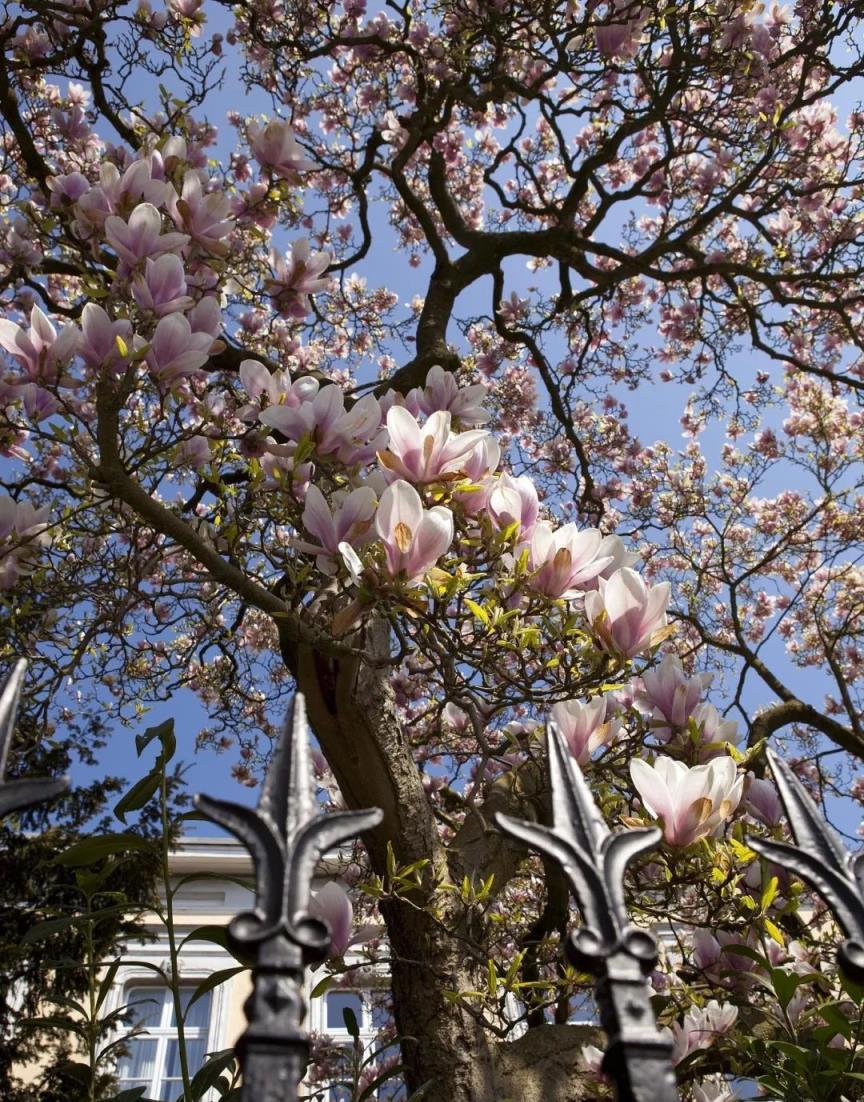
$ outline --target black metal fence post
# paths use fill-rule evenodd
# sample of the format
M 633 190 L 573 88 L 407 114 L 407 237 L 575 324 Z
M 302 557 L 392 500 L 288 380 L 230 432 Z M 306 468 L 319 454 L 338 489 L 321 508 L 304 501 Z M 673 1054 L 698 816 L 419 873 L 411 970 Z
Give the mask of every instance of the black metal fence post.
M 824 819 L 805 789 L 788 764 L 768 749 L 767 756 L 796 845 L 747 836 L 748 845 L 759 854 L 793 872 L 806 882 L 827 902 L 848 938 L 838 949 L 838 963 L 847 977 L 859 984 L 864 984 L 864 852 L 853 856 L 846 849 L 835 832 Z
M 378 825 L 384 814 L 378 809 L 317 814 L 309 757 L 308 734 L 303 696 L 296 694 L 276 751 L 268 768 L 257 810 L 200 795 L 195 802 L 204 815 L 235 835 L 248 849 L 255 865 L 256 903 L 254 910 L 238 915 L 229 926 L 229 936 L 239 956 L 253 959 L 253 992 L 245 1006 L 249 1026 L 236 1046 L 243 1071 L 243 1102 L 294 1102 L 308 1061 L 309 1043 L 303 1024 L 306 1009 L 303 994 L 304 971 L 310 964 L 326 959 L 331 944 L 328 926 L 309 914 L 312 881 L 322 854 L 334 846 Z
M 500 829 L 558 863 L 567 878 L 584 923 L 569 935 L 566 954 L 573 965 L 596 976 L 595 990 L 602 1025 L 609 1038 L 602 1069 L 614 1084 L 619 1102 L 676 1102 L 678 1096 L 671 1060 L 672 1042 L 658 1030 L 647 977 L 659 958 L 655 936 L 630 925 L 623 896 L 623 876 L 630 859 L 657 845 L 662 835 L 658 828 L 639 828 L 611 834 L 600 815 L 578 766 L 573 760 L 554 722 L 547 725 L 547 758 L 552 808 L 552 827 L 495 814 Z

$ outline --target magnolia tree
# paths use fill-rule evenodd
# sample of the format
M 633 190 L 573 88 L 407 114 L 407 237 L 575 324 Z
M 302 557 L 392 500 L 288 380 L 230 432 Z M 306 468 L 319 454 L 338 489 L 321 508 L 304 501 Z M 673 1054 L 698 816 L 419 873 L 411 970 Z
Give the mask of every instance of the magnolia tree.
M 520 0 L 247 0 L 235 6 L 191 0 L 16 4 L 2 23 L 2 480 L 0 548 L 4 654 L 31 657 L 33 719 L 62 725 L 62 707 L 132 719 L 138 707 L 191 687 L 213 714 L 203 740 L 239 748 L 238 779 L 254 784 L 272 726 L 296 686 L 307 696 L 324 801 L 385 811 L 354 872 L 386 923 L 394 1013 L 410 1090 L 432 1081 L 436 1097 L 465 1100 L 603 1093 L 597 1054 L 569 1021 L 571 1000 L 589 982 L 564 964 L 560 940 L 571 920 L 563 880 L 495 832 L 493 812 L 545 819 L 544 722 L 555 720 L 609 822 L 662 824 L 663 846 L 628 877 L 633 919 L 665 929 L 668 952 L 653 980 L 683 1087 L 699 1102 L 733 1097 L 725 1076 L 760 1077 L 775 1097 L 852 1097 L 859 1056 L 858 994 L 840 987 L 822 914 L 784 870 L 759 864 L 744 831 L 784 836 L 782 813 L 761 757 L 767 739 L 779 740 L 817 797 L 847 788 L 864 748 L 860 711 L 864 582 L 860 564 L 864 114 L 855 110 L 864 4 Z M 336 888 L 319 905 L 349 944 L 345 901 Z

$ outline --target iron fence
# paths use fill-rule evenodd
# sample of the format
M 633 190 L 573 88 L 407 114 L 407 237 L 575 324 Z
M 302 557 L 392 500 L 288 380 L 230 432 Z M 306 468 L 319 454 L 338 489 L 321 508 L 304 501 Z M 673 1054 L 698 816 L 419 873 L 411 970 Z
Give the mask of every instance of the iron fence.
M 195 802 L 204 815 L 236 836 L 249 851 L 255 867 L 256 901 L 254 908 L 233 918 L 228 935 L 238 955 L 253 962 L 253 991 L 245 1006 L 248 1025 L 236 1048 L 243 1071 L 243 1102 L 295 1102 L 309 1057 L 309 1038 L 304 1029 L 304 971 L 330 954 L 330 929 L 309 912 L 311 883 L 323 852 L 374 827 L 383 819 L 380 809 L 317 814 L 303 696 L 297 693 L 265 778 L 257 809 L 200 795 Z M 554 724 L 547 726 L 547 760 L 552 812 L 549 826 L 496 814 L 498 829 L 561 866 L 582 921 L 567 936 L 564 950 L 570 963 L 594 976 L 596 1001 L 607 1042 L 602 1068 L 620 1102 L 674 1102 L 678 1097 L 671 1059 L 672 1042 L 658 1028 L 647 977 L 659 959 L 656 937 L 630 923 L 622 884 L 629 861 L 659 844 L 661 831 L 653 827 L 610 832 L 596 806 L 582 774 Z M 851 856 L 788 765 L 768 750 L 768 758 L 796 844 L 749 837 L 751 848 L 804 879 L 828 904 L 847 937 L 837 953 L 840 970 L 851 980 L 864 985 L 864 853 Z M 5 781 L 5 770 L 26 663 L 20 660 L 0 687 L 0 817 L 55 798 L 68 788 L 68 779 L 25 778 Z

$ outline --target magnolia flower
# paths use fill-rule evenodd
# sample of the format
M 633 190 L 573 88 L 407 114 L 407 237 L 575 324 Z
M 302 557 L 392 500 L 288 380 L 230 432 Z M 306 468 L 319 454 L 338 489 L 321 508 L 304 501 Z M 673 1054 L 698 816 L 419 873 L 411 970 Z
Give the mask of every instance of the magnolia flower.
M 342 956 L 352 942 L 353 916 L 353 908 L 348 894 L 342 886 L 335 881 L 328 881 L 316 892 L 312 894 L 309 912 L 312 916 L 322 921 L 328 926 L 331 937 L 331 951 L 333 956 Z
M 274 117 L 262 129 L 258 124 L 252 123 L 248 126 L 247 135 L 251 152 L 260 165 L 277 176 L 293 182 L 298 182 L 297 171 L 303 169 L 311 169 L 315 167 L 315 163 L 306 159 L 295 139 L 290 125 L 283 120 Z
M 730 757 L 718 758 L 706 764 L 690 768 L 666 756 L 658 756 L 653 766 L 641 759 L 633 759 L 630 764 L 631 778 L 647 810 L 662 821 L 664 839 L 672 846 L 686 846 L 714 832 L 737 808 L 742 795 L 743 777 L 738 776 L 735 764 Z
M 632 0 L 612 0 L 607 17 L 609 21 L 606 25 L 596 25 L 594 29 L 595 42 L 598 52 L 605 57 L 633 57 L 637 53 L 645 18 L 640 9 L 634 13 Z
M 712 999 L 704 1008 L 691 1007 L 686 1014 L 682 1023 L 674 1023 L 672 1027 L 673 1039 L 673 1063 L 677 1064 L 693 1052 L 709 1048 L 721 1036 L 731 1029 L 738 1017 L 738 1008 L 731 1004 L 721 1004 Z
M 63 369 L 75 355 L 80 334 L 74 325 L 66 325 L 58 334 L 48 318 L 35 304 L 30 312 L 30 328 L 26 331 L 20 326 L 5 319 L 0 319 L 0 345 L 20 363 L 31 380 L 54 383 L 58 382 Z
M 368 395 L 357 402 L 346 413 L 344 405 L 344 394 L 339 386 L 331 383 L 317 391 L 312 398 L 292 408 L 284 403 L 270 406 L 258 416 L 263 424 L 277 429 L 290 440 L 297 441 L 308 435 L 314 439 L 317 451 L 322 455 L 335 454 L 338 461 L 348 466 L 358 463 L 367 462 L 375 453 L 383 438 L 380 423 L 380 409 L 374 395 Z
M 141 261 L 148 257 L 152 258 L 162 253 L 175 251 L 189 242 L 189 235 L 173 232 L 162 234 L 162 217 L 158 209 L 150 203 L 140 203 L 132 212 L 127 220 L 111 214 L 105 221 L 105 235 L 109 245 L 114 249 L 121 261 L 121 267 L 133 268 Z
M 184 178 L 181 197 L 171 205 L 171 213 L 178 225 L 188 232 L 192 240 L 213 255 L 224 256 L 228 251 L 228 243 L 222 240 L 234 229 L 234 222 L 229 216 L 232 201 L 222 190 L 216 190 L 204 194 L 200 177 L 196 172 L 186 171 Z
M 744 807 L 747 812 L 770 828 L 776 826 L 781 822 L 784 812 L 775 785 L 769 780 L 757 777 L 749 772 L 744 801 Z
M 271 372 L 258 361 L 249 359 L 241 362 L 239 370 L 240 379 L 248 395 L 253 399 L 253 403 L 244 406 L 238 410 L 238 417 L 243 420 L 256 420 L 260 412 L 260 406 L 257 400 L 263 398 L 268 401 L 268 405 L 282 405 L 292 408 L 300 406 L 302 402 L 312 400 L 319 391 L 319 383 L 317 379 L 306 377 L 293 381 L 288 369 Z
M 382 494 L 375 520 L 375 529 L 383 544 L 389 573 L 394 578 L 403 575 L 407 584 L 414 585 L 430 570 L 449 547 L 453 539 L 454 527 L 452 512 L 440 505 L 426 511 L 416 490 L 407 482 L 399 480 L 390 485 Z
M 472 430 L 461 433 L 451 433 L 451 413 L 440 411 L 432 414 L 422 427 L 408 410 L 400 406 L 394 406 L 388 411 L 386 421 L 389 437 L 389 448 L 379 454 L 379 460 L 386 469 L 407 480 L 420 484 L 456 477 L 463 472 L 467 458 L 479 442 L 489 435 L 483 430 Z
M 594 1045 L 583 1045 L 580 1051 L 580 1063 L 583 1068 L 594 1076 L 600 1077 L 602 1074 L 602 1065 L 604 1056 L 604 1052 Z
M 453 373 L 445 370 L 439 365 L 434 365 L 428 372 L 424 388 L 417 388 L 405 399 L 410 408 L 412 401 L 423 414 L 430 415 L 439 411 L 449 412 L 453 418 L 465 425 L 481 425 L 487 423 L 491 416 L 481 405 L 487 394 L 487 388 L 482 383 L 464 387 L 459 386 Z
M 197 470 L 202 469 L 211 461 L 212 456 L 208 439 L 201 435 L 196 434 L 183 441 L 176 449 L 175 456 L 178 463 L 189 466 Z
M 636 705 L 650 716 L 652 728 L 660 738 L 672 735 L 671 728 L 684 728 L 699 702 L 702 694 L 712 680 L 712 674 L 700 674 L 687 678 L 679 657 L 667 653 L 657 668 L 645 671 L 642 676 L 643 691 L 637 694 Z
M 17 502 L 8 496 L 0 496 L 0 590 L 12 589 L 19 579 L 31 573 L 34 568 L 39 549 L 51 544 L 51 538 L 46 529 L 50 511 L 47 507 L 36 509 L 31 503 L 24 501 Z
M 625 543 L 619 536 L 612 534 L 604 537 L 601 543 L 599 553 L 600 557 L 609 557 L 610 561 L 601 573 L 600 577 L 608 578 L 619 569 L 632 566 L 639 558 L 639 554 L 627 550 Z
M 700 748 L 712 746 L 716 748 L 711 753 L 718 754 L 723 752 L 723 744 L 727 742 L 735 743 L 737 739 L 737 721 L 733 719 L 723 720 L 715 706 L 707 702 L 702 702 L 694 709 L 690 718 L 698 731 Z M 701 757 L 708 757 L 712 754 L 702 752 Z
M 135 275 L 132 284 L 133 297 L 141 309 L 151 312 L 160 317 L 173 312 L 185 310 L 194 305 L 194 300 L 188 295 L 185 272 L 182 261 L 177 255 L 167 253 L 155 259 L 147 258 L 144 273 Z
M 618 731 L 620 724 L 613 719 L 606 721 L 607 698 L 603 695 L 588 701 L 570 700 L 555 704 L 551 711 L 552 721 L 556 724 L 565 740 L 572 755 L 580 766 L 584 766 L 594 751 L 612 740 Z
M 528 584 L 532 589 L 553 599 L 571 599 L 579 595 L 585 584 L 595 578 L 610 561 L 608 557 L 598 557 L 602 536 L 598 529 L 592 528 L 580 530 L 572 522 L 555 530 L 546 521 L 534 525 L 527 548 L 529 569 L 533 572 Z
M 146 361 L 153 375 L 162 382 L 169 383 L 184 375 L 194 373 L 208 361 L 213 340 L 209 332 L 193 332 L 189 321 L 184 314 L 174 313 L 161 319 L 151 340 L 149 349 L 146 355 Z
M 692 932 L 692 959 L 697 968 L 704 970 L 709 969 L 720 961 L 722 949 L 720 943 L 708 929 L 698 928 Z
M 265 289 L 272 299 L 274 307 L 281 316 L 302 319 L 308 314 L 310 307 L 308 295 L 328 288 L 331 281 L 323 276 L 331 262 L 331 254 L 326 251 L 312 252 L 306 237 L 294 241 L 288 259 L 273 250 L 270 255 L 274 276 L 265 280 Z
M 670 596 L 670 585 L 667 581 L 647 588 L 639 574 L 629 568 L 621 568 L 608 579 L 600 578 L 598 591 L 589 593 L 585 596 L 585 614 L 603 648 L 628 659 L 649 646 L 655 633 L 666 624 L 666 609 Z
M 515 524 L 517 537 L 525 539 L 529 537 L 535 525 L 539 510 L 539 502 L 536 488 L 531 479 L 525 476 L 514 477 L 504 473 L 496 481 L 494 487 L 488 497 L 488 514 L 495 528 L 502 530 Z
M 121 359 L 125 361 L 128 357 L 126 353 L 121 353 L 118 337 L 125 348 L 131 339 L 132 327 L 128 320 L 112 320 L 102 308 L 94 303 L 87 303 L 82 311 L 81 320 L 81 334 L 78 347 L 78 352 L 87 364 L 94 369 L 122 367 Z
M 461 708 L 453 702 L 447 702 L 442 711 L 441 718 L 442 725 L 448 727 L 457 732 L 463 732 L 469 730 L 471 726 L 469 715 Z
M 350 494 L 334 497 L 335 510 L 331 509 L 318 487 L 311 485 L 307 491 L 302 519 L 305 527 L 319 542 L 315 544 L 300 540 L 294 542 L 298 550 L 316 554 L 317 567 L 325 574 L 335 573 L 334 559 L 343 541 L 355 548 L 368 540 L 377 503 L 375 492 L 371 487 L 366 486 L 353 490 Z

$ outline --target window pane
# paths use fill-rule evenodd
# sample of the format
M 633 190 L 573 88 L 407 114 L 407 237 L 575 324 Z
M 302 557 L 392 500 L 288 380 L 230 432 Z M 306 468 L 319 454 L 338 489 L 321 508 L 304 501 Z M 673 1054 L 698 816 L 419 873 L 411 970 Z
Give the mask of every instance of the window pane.
M 161 1025 L 162 1011 L 165 1000 L 168 993 L 156 987 L 131 987 L 127 989 L 125 998 L 133 1024 L 146 1028 L 157 1028 Z
M 189 1074 L 191 1078 L 202 1067 L 207 1049 L 207 1042 L 205 1038 L 197 1039 L 190 1039 L 186 1038 L 186 1049 Z M 179 1044 L 177 1040 L 169 1040 L 167 1044 L 163 1078 L 181 1080 L 181 1072 L 179 1052 Z
M 209 992 L 196 1001 L 187 1012 L 190 1000 L 195 989 L 191 987 L 182 989 L 181 994 L 181 1001 L 185 1014 L 185 1019 L 184 1023 L 186 1028 L 198 1028 L 205 1029 L 209 1026 L 211 996 Z
M 377 1094 L 377 1098 L 383 1102 L 402 1102 L 407 1096 L 406 1088 L 401 1076 L 397 1076 L 384 1082 L 379 1088 Z
M 211 994 L 207 993 L 194 1003 L 185 1024 L 191 1028 L 206 1028 L 209 1023 Z M 180 990 L 181 1004 L 185 1012 L 197 987 L 196 985 L 183 985 Z M 176 1019 L 174 1011 L 173 998 L 169 992 L 167 995 L 170 1005 L 168 1021 L 171 1028 L 176 1028 Z
M 599 1015 L 592 990 L 584 990 L 572 996 L 569 1001 L 569 1008 L 568 1023 L 593 1023 L 598 1021 Z
M 155 1066 L 157 1043 L 156 1039 L 139 1039 L 133 1038 L 127 1042 L 128 1054 L 119 1059 L 117 1075 L 124 1080 L 146 1080 L 148 1085 L 154 1074 Z
M 387 1028 L 393 1023 L 393 1019 L 390 1006 L 381 996 L 376 995 L 371 1007 L 372 1027 L 377 1031 Z
M 343 1010 L 348 1009 L 354 1011 L 359 1027 L 363 1027 L 362 1008 L 362 998 L 357 992 L 329 992 L 326 997 L 327 1006 L 326 1023 L 328 1030 L 340 1030 L 344 1032 L 346 1028 Z

